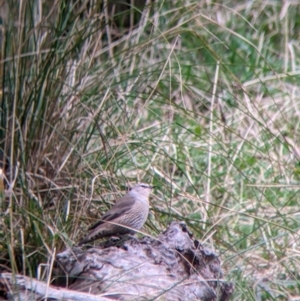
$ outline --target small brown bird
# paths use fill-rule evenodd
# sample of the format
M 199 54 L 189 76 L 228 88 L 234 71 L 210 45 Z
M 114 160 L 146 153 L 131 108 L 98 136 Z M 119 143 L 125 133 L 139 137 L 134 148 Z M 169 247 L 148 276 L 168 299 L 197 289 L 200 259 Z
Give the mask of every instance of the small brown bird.
M 93 241 L 100 238 L 114 235 L 131 233 L 142 228 L 147 219 L 149 210 L 149 196 L 153 187 L 144 183 L 137 183 L 129 192 L 116 202 L 114 206 L 102 216 L 101 220 L 88 229 L 89 233 L 84 239 L 79 242 L 80 245 Z

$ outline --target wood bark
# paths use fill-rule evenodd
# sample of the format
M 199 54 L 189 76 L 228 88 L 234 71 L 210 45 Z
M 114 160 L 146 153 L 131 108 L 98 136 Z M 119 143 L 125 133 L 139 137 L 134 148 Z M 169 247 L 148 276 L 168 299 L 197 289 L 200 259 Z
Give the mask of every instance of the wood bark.
M 9 283 L 12 292 L 16 286 L 11 285 L 18 283 L 18 293 L 23 292 L 22 301 L 33 300 L 38 300 L 47 294 L 48 300 L 131 300 L 155 300 L 188 301 L 198 300 L 209 301 L 228 301 L 233 291 L 233 284 L 224 281 L 219 259 L 215 253 L 194 239 L 184 223 L 173 222 L 168 229 L 156 238 L 146 237 L 140 239 L 130 236 L 124 236 L 118 239 L 112 238 L 101 243 L 94 247 L 73 247 L 57 255 L 56 279 L 53 283 L 64 287 L 46 286 L 46 284 L 36 280 L 21 276 L 14 278 L 8 273 L 2 274 L 2 279 Z M 25 299 L 30 295 L 32 299 Z

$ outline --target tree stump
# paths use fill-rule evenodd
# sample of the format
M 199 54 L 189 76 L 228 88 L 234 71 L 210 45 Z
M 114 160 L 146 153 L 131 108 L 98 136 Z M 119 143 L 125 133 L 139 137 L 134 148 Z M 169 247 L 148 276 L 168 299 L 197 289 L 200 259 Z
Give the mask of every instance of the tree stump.
M 200 244 L 197 240 L 193 240 L 191 234 L 184 223 L 173 222 L 158 238 L 144 237 L 140 239 L 133 237 L 123 236 L 119 239 L 110 239 L 103 242 L 98 246 L 90 248 L 84 247 L 73 247 L 57 255 L 55 273 L 57 278 L 50 286 L 44 282 L 21 275 L 13 275 L 9 273 L 1 273 L 0 278 L 0 300 L 18 300 L 23 301 L 56 300 L 99 301 L 118 300 L 127 301 L 140 300 L 191 301 L 195 300 L 210 301 L 225 301 L 229 299 L 234 289 L 232 283 L 226 283 L 223 279 L 223 274 L 220 267 L 220 261 L 214 252 Z
M 70 281 L 69 289 L 92 294 L 115 300 L 168 300 L 172 301 L 195 300 L 211 301 L 216 300 L 224 301 L 228 300 L 233 291 L 233 284 L 224 282 L 219 260 L 215 253 L 201 245 L 197 240 L 193 240 L 191 234 L 184 223 L 173 222 L 157 239 L 148 237 L 140 239 L 133 237 L 123 237 L 119 240 L 111 239 L 97 246 L 86 250 L 76 247 L 65 251 L 57 255 L 57 259 Z

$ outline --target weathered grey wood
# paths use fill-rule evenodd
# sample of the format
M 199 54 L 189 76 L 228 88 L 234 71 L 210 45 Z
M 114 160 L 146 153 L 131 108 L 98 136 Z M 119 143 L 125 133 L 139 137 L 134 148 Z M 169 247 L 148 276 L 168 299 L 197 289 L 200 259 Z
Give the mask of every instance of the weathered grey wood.
M 10 300 L 31 301 L 37 301 L 44 300 L 46 296 L 48 301 L 60 300 L 91 301 L 98 300 L 102 301 L 113 300 L 131 301 L 140 300 L 189 301 L 197 300 L 208 301 L 228 301 L 234 290 L 233 284 L 224 282 L 219 260 L 214 252 L 202 245 L 192 237 L 184 223 L 173 222 L 157 239 L 146 237 L 139 239 L 131 236 L 107 240 L 94 247 L 74 247 L 58 254 L 54 271 L 56 276 L 53 283 L 64 287 L 49 286 L 45 283 L 31 278 L 18 275 L 14 278 L 11 273 L 1 273 L 0 278 L 0 287 L 7 289 Z M 61 279 L 64 274 L 64 281 Z
M 120 240 L 109 240 L 96 247 L 85 249 L 75 247 L 57 255 L 57 259 L 69 277 L 76 278 L 70 286 L 71 289 L 96 294 L 103 294 L 116 300 L 168 300 L 172 301 L 195 300 L 202 300 L 207 301 L 220 300 L 224 301 L 228 300 L 233 291 L 233 285 L 224 282 L 219 260 L 215 253 L 201 245 L 198 241 L 192 239 L 192 236 L 184 223 L 173 222 L 167 230 L 156 239 L 145 237 L 140 240 L 134 237 L 124 237 Z
M 75 301 L 111 301 L 111 299 L 106 298 L 102 296 L 98 296 L 91 294 L 50 286 L 47 287 L 46 283 L 35 279 L 20 275 L 14 276 L 10 273 L 3 273 L 0 275 L 0 279 L 5 281 L 9 284 L 11 292 L 8 295 L 9 300 L 30 301 L 35 301 L 41 298 L 45 298 L 47 294 L 48 300 L 62 300 L 66 301 L 70 300 Z

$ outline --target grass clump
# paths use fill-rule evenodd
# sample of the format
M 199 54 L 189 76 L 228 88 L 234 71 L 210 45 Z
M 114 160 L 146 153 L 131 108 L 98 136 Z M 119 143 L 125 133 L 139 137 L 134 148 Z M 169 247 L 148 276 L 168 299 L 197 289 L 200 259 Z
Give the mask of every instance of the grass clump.
M 123 185 L 129 182 L 148 181 L 158 186 L 153 198 L 151 216 L 144 230 L 150 234 L 160 232 L 172 219 L 185 220 L 198 238 L 212 245 L 219 252 L 227 277 L 237 285 L 233 300 L 284 300 L 299 295 L 297 260 L 299 222 L 297 204 L 299 165 L 298 129 L 300 108 L 298 82 L 299 48 L 297 42 L 299 4 L 295 3 L 260 2 L 242 3 L 228 2 L 182 1 L 146 2 L 146 6 L 137 5 L 126 11 L 103 6 L 101 1 L 65 1 L 54 3 L 31 1 L 20 2 L 12 0 L 2 6 L 3 31 L 2 52 L 1 148 L 10 163 L 7 173 L 8 189 L 2 200 L 1 227 L 1 263 L 18 272 L 35 276 L 39 263 L 48 261 L 54 253 L 77 241 L 77 237 L 108 208 L 113 199 L 124 193 Z

